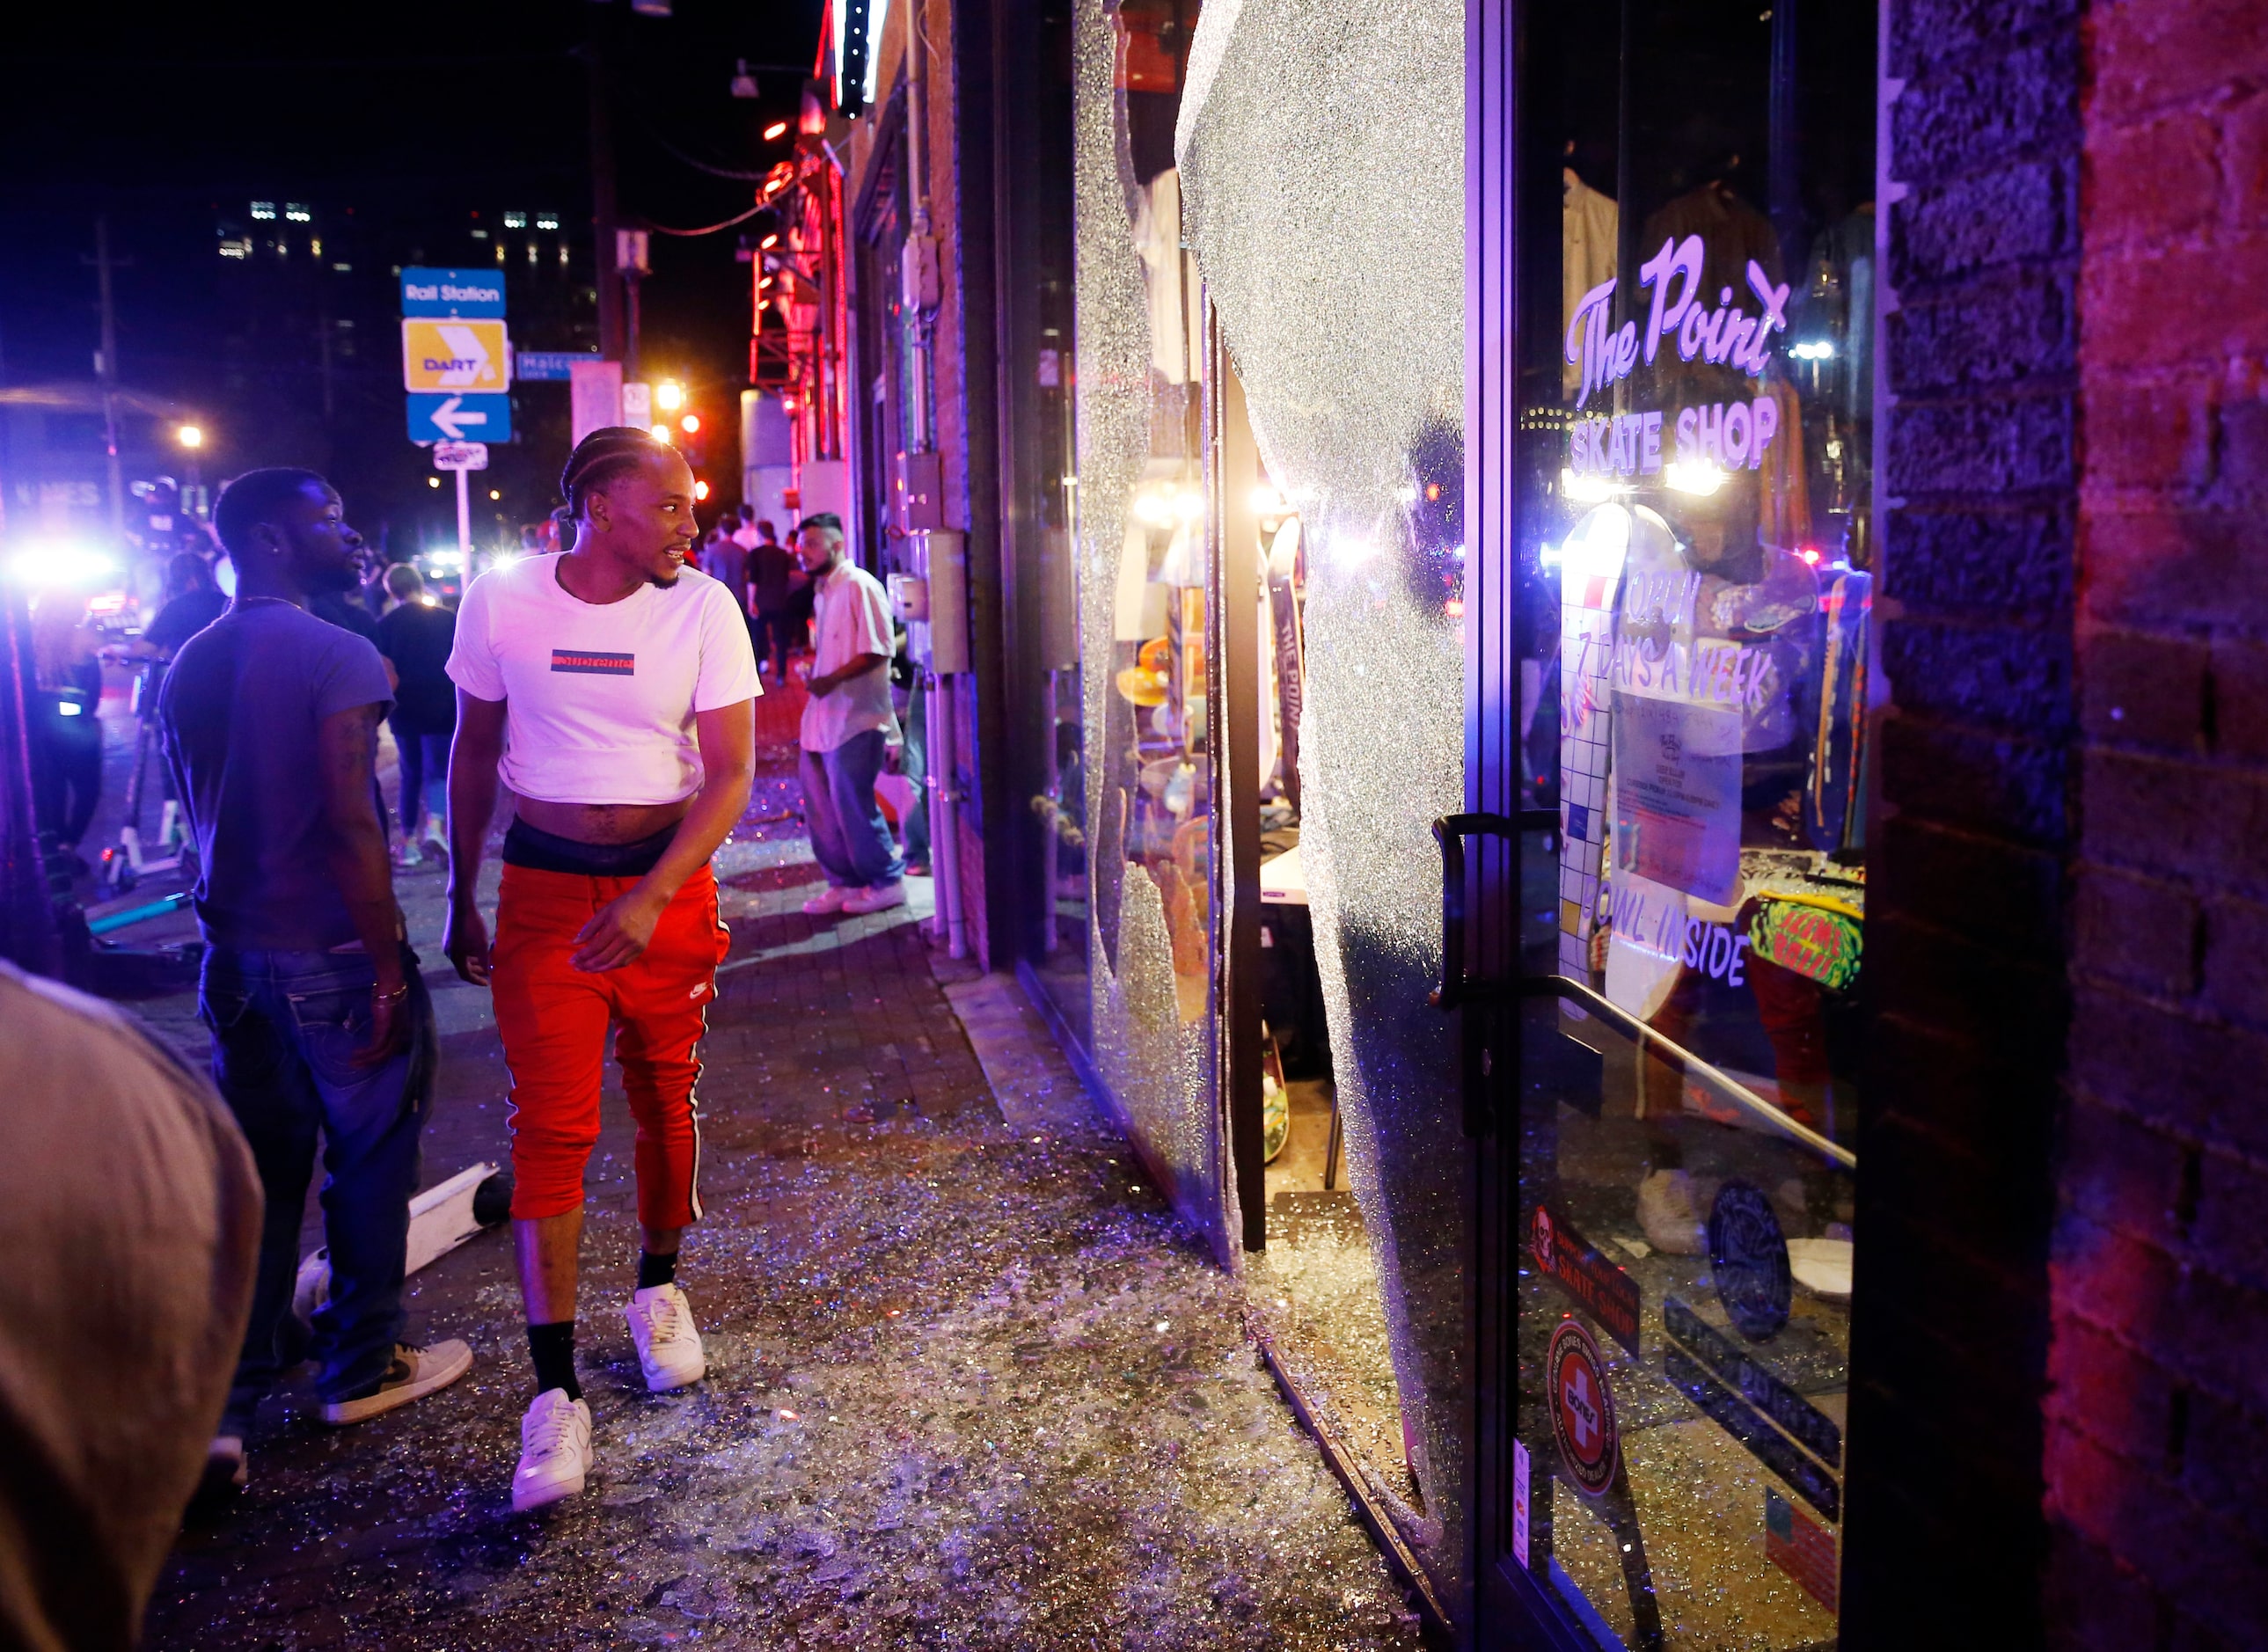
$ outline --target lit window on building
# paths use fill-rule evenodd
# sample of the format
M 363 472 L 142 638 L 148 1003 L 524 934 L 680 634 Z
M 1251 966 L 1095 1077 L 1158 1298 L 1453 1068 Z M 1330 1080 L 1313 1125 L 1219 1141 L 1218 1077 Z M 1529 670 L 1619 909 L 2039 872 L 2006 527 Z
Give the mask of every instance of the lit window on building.
M 535 227 L 540 230 L 549 231 L 557 231 L 561 226 L 561 221 L 556 213 L 538 213 L 535 221 Z
M 256 221 L 272 221 L 277 217 L 275 202 L 254 201 L 250 207 L 250 216 Z
M 560 267 L 564 269 L 569 264 L 569 250 L 563 240 L 558 249 L 558 256 L 557 261 Z
M 289 222 L 304 224 L 312 222 L 312 209 L 304 203 L 286 203 L 284 213 L 285 217 Z
M 220 256 L 226 259 L 245 260 L 250 256 L 253 249 L 251 241 L 247 238 L 226 238 L 219 241 L 217 249 Z
M 310 239 L 310 250 L 311 255 L 319 258 L 322 256 L 322 243 L 320 237 L 314 237 Z
M 527 225 L 527 216 L 526 212 L 506 210 L 502 217 L 504 227 L 508 229 L 525 229 Z
M 496 244 L 496 260 L 500 264 L 505 262 L 507 253 L 507 249 L 504 244 L 500 240 Z
M 526 262 L 532 266 L 538 262 L 538 246 L 531 238 L 526 246 Z
M 342 261 L 335 261 L 332 266 L 334 271 L 340 273 L 350 273 L 352 267 L 350 263 Z
M 490 239 L 490 231 L 482 228 L 475 228 L 469 232 L 474 239 Z

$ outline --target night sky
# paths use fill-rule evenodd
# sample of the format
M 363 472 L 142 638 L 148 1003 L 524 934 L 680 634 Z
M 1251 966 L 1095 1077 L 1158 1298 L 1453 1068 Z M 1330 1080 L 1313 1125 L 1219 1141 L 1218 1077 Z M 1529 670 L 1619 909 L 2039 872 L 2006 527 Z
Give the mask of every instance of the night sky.
M 572 263 L 558 270 L 556 236 L 541 237 L 541 267 L 522 267 L 518 237 L 506 268 L 514 343 L 531 349 L 592 348 L 588 97 L 578 48 L 597 33 L 609 37 L 621 222 L 684 227 L 711 224 L 746 209 L 753 185 L 698 168 L 759 173 L 787 151 L 760 136 L 765 124 L 793 117 L 818 35 L 819 0 L 680 0 L 667 19 L 632 15 L 626 0 L 488 0 L 468 6 L 205 7 L 138 12 L 51 5 L 12 17 L 0 58 L 11 92 L 0 107 L 0 385 L 90 381 L 99 338 L 93 253 L 97 214 L 108 216 L 115 274 L 122 383 L 169 399 L 212 433 L 202 471 L 207 482 L 260 463 L 313 463 L 334 477 L 357 522 L 400 554 L 455 532 L 449 492 L 426 488 L 427 461 L 403 430 L 394 265 L 487 263 L 505 210 L 558 213 Z M 733 421 L 746 369 L 747 272 L 732 231 L 694 239 L 656 235 L 643 305 L 646 376 L 686 378 L 710 423 L 709 473 L 723 503 L 739 488 Z M 564 451 L 566 386 L 529 385 L 518 393 L 519 440 L 486 478 L 506 495 L 493 513 L 511 524 L 542 516 Z M 227 229 L 276 229 L 244 222 L 253 200 L 309 202 L 326 249 L 321 261 L 226 261 L 217 249 Z M 11 475 L 62 474 L 98 429 L 55 417 L 41 456 L 9 452 Z M 179 467 L 163 422 L 145 419 L 128 430 L 129 476 Z M 736 59 L 755 71 L 760 99 L 730 96 Z

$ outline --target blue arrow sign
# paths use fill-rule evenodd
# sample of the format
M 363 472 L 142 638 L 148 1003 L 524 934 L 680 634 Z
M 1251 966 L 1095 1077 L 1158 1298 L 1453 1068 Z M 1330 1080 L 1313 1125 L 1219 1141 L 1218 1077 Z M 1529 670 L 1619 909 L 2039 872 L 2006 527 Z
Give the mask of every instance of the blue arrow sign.
M 404 317 L 502 317 L 506 314 L 504 275 L 499 270 L 408 267 L 401 269 L 401 312 Z
M 414 393 L 407 396 L 409 438 L 414 443 L 428 444 L 438 441 L 470 441 L 493 444 L 511 439 L 511 397 L 504 393 L 464 393 L 448 394 Z

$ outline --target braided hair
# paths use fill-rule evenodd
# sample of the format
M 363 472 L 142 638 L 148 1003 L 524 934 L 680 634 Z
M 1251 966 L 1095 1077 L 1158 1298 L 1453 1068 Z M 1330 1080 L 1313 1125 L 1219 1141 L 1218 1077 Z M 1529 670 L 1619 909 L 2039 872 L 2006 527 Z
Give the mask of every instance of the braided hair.
M 672 448 L 646 431 L 633 427 L 617 426 L 594 429 L 576 445 L 561 474 L 560 491 L 565 500 L 570 520 L 585 517 L 588 496 L 615 479 L 630 473 L 649 459 L 674 452 Z

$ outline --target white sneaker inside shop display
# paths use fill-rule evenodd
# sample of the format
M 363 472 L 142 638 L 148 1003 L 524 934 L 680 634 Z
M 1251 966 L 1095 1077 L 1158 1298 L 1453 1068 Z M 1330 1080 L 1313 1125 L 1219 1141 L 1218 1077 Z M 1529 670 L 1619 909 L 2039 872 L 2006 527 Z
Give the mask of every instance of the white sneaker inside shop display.
M 522 1450 L 512 1483 L 512 1507 L 522 1513 L 581 1493 L 593 1462 L 591 1413 L 585 1401 L 570 1399 L 563 1387 L 546 1390 L 530 1404 L 522 1423 Z
M 700 1381 L 705 1374 L 705 1353 L 686 1296 L 674 1282 L 637 1290 L 625 1311 L 649 1391 L 664 1393 Z

